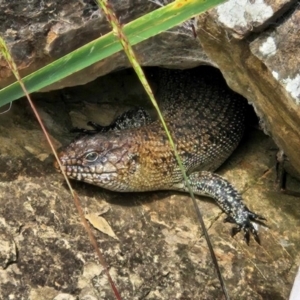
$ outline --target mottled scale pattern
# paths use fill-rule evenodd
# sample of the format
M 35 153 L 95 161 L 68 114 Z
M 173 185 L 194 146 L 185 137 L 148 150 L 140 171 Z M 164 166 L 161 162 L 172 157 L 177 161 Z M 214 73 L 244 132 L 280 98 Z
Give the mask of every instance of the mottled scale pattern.
M 191 185 L 195 194 L 206 195 L 214 198 L 216 202 L 229 216 L 228 220 L 235 222 L 238 226 L 234 231 L 245 230 L 245 239 L 249 239 L 249 232 L 253 233 L 257 241 L 258 236 L 250 221 L 263 218 L 251 212 L 243 203 L 241 196 L 228 181 L 213 173 L 229 156 L 237 146 L 243 135 L 245 124 L 246 103 L 239 95 L 229 90 L 219 72 L 210 68 L 203 67 L 196 69 L 183 71 L 162 69 L 155 71 L 153 76 L 159 84 L 156 97 L 162 109 L 165 120 L 176 143 L 176 146 L 185 167 Z M 159 120 L 150 122 L 148 115 L 137 109 L 138 113 L 129 112 L 121 116 L 103 131 L 99 125 L 99 133 L 81 136 L 62 151 L 60 158 L 62 164 L 69 177 L 87 182 L 110 190 L 124 192 L 134 192 L 158 190 L 178 190 L 186 192 L 188 191 L 166 135 Z

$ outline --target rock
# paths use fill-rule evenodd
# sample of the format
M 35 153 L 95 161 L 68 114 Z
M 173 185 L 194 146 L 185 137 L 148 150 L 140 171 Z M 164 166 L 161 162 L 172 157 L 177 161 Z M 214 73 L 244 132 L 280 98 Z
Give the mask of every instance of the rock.
M 62 294 L 58 294 L 55 298 L 52 299 L 55 300 L 75 300 L 77 299 L 73 296 L 69 294 L 65 293 L 60 293 Z
M 53 1 L 55 0 L 42 1 L 34 0 L 29 3 L 16 0 L 1 1 L 0 9 L 0 33 L 10 47 L 19 69 L 24 76 L 48 64 L 58 58 L 111 31 L 110 27 L 103 12 L 99 10 L 94 0 L 87 0 L 81 1 L 73 0 Z M 135 49 L 142 65 L 147 66 L 165 65 L 175 68 L 187 68 L 194 67 L 202 63 L 210 63 L 206 55 L 202 50 L 198 40 L 194 37 L 192 29 L 184 26 L 179 26 L 167 32 L 162 33 L 136 46 Z M 95 64 L 60 81 L 46 88 L 45 90 L 59 89 L 68 86 L 81 85 L 91 81 L 100 76 L 115 70 L 129 67 L 129 62 L 124 53 L 120 51 L 111 57 Z M 159 7 L 158 5 L 150 1 L 138 1 L 130 0 L 126 1 L 113 0 L 108 1 L 123 25 Z M 0 62 L 1 70 L 0 87 L 4 87 L 15 80 L 5 62 L 1 57 Z
M 56 299 L 55 295 L 58 293 L 53 288 L 49 287 L 36 287 L 38 288 L 33 288 L 30 292 L 28 299 L 33 300 L 37 300 L 41 299 L 46 300 L 74 300 L 74 298 L 66 298 L 58 297 Z M 14 296 L 14 293 L 12 293 L 11 296 Z
M 106 277 L 82 226 L 71 198 L 63 183 L 61 174 L 55 172 L 47 145 L 38 132 L 39 128 L 25 102 L 15 101 L 11 111 L 0 116 L 0 208 L 4 229 L 0 226 L 0 235 L 5 249 L 0 256 L 0 299 L 11 299 L 114 299 Z M 191 32 L 182 27 L 160 35 L 136 47 L 144 65 L 164 65 L 170 67 L 185 68 L 206 63 L 218 65 L 231 88 L 243 95 L 252 103 L 263 124 L 265 130 L 287 154 L 292 165 L 299 171 L 299 50 L 297 46 L 299 28 L 299 10 L 294 1 L 230 0 L 225 4 L 199 17 L 198 37 L 209 58 L 204 53 Z M 105 217 L 120 240 L 114 239 L 98 231 L 94 230 L 100 248 L 110 269 L 110 273 L 123 299 L 194 299 L 196 295 L 203 299 L 221 299 L 222 293 L 206 244 L 199 229 L 193 206 L 188 195 L 170 192 L 126 194 L 114 193 L 81 183 L 72 183 L 87 213 L 99 212 L 106 204 L 110 207 Z M 219 172 L 233 183 L 242 194 L 249 208 L 267 217 L 269 228 L 260 227 L 262 246 L 252 243 L 247 248 L 241 234 L 232 239 L 229 234 L 231 225 L 222 223 L 224 216 L 215 204 L 201 197 L 198 202 L 210 235 L 231 299 L 287 299 L 299 266 L 300 237 L 296 229 L 300 226 L 300 204 L 296 197 L 279 194 L 274 187 L 275 170 L 274 161 L 276 153 L 272 139 L 258 130 L 252 129 L 241 146 Z M 109 30 L 105 19 L 91 0 L 31 1 L 24 6 L 24 2 L 7 0 L 0 3 L 0 32 L 8 42 L 23 75 L 35 70 Z M 71 138 L 69 131 L 71 124 L 79 126 L 89 120 L 108 123 L 119 113 L 144 98 L 140 88 L 136 88 L 125 80 L 135 77 L 127 70 L 100 78 L 86 86 L 70 88 L 45 94 L 35 95 L 40 113 L 43 117 L 56 145 L 67 144 Z M 83 84 L 110 71 L 128 66 L 127 59 L 120 53 L 52 86 L 51 89 Z M 149 1 L 123 1 L 111 0 L 112 4 L 124 23 L 157 7 Z M 1 60 L 0 84 L 4 86 L 13 79 Z M 299 183 L 291 179 L 291 189 L 299 190 Z
M 83 227 L 70 195 L 63 181 L 62 175 L 55 171 L 52 157 L 41 161 L 40 154 L 50 154 L 37 132 L 39 127 L 25 102 L 16 101 L 11 111 L 0 118 L 0 208 L 1 216 L 9 227 L 18 250 L 18 257 L 4 269 L 0 268 L 0 299 L 77 299 L 82 300 L 115 299 L 102 267 Z M 223 299 L 219 282 L 190 198 L 187 194 L 164 191 L 149 193 L 115 193 L 73 180 L 72 185 L 78 195 L 85 213 L 103 213 L 119 240 L 92 228 L 100 249 L 109 267 L 110 273 L 123 299 L 195 299 L 195 294 L 200 299 Z M 203 197 L 197 197 L 197 202 L 204 218 L 231 299 L 287 299 L 299 266 L 300 237 L 296 229 L 300 226 L 300 202 L 294 197 L 277 193 L 274 187 L 275 170 L 274 157 L 276 153 L 272 139 L 254 128 L 245 137 L 244 142 L 218 172 L 229 180 L 241 192 L 246 203 L 252 211 L 265 215 L 269 228 L 259 227 L 261 247 L 251 239 L 249 247 L 244 243 L 242 233 L 231 238 L 230 233 L 232 225 L 223 223 L 224 215 L 213 202 Z M 81 114 L 86 121 L 96 117 L 109 123 L 115 116 L 116 106 L 120 107 L 119 113 L 130 107 L 129 97 L 116 98 L 114 103 L 106 103 L 106 99 L 111 99 L 122 82 L 125 87 L 131 78 L 129 69 L 100 78 L 84 87 L 80 94 L 79 87 L 68 88 L 60 92 L 71 97 L 58 98 L 58 92 L 34 94 L 34 100 L 43 116 L 47 112 L 47 123 L 53 137 L 63 145 L 69 143 L 72 137 L 69 132 L 74 116 Z M 298 189 L 296 180 L 291 180 L 291 189 Z M 29 143 L 35 151 L 27 151 Z M 144 97 L 140 94 L 141 104 Z
M 4 269 L 10 264 L 16 262 L 17 256 L 17 250 L 16 245 L 13 238 L 12 229 L 9 227 L 4 218 L 1 217 L 0 220 L 0 266 Z
M 279 148 L 285 152 L 294 168 L 300 173 L 300 159 L 298 153 L 300 142 L 300 73 L 300 49 L 297 44 L 298 38 L 300 14 L 297 3 L 291 0 L 274 0 L 266 2 L 259 0 L 230 0 L 207 13 L 200 16 L 197 30 L 201 45 L 189 27 L 182 25 L 152 38 L 136 46 L 135 50 L 143 66 L 164 66 L 174 68 L 188 68 L 203 64 L 218 66 L 232 89 L 243 95 L 254 107 L 261 120 L 263 129 L 272 136 Z M 8 43 L 23 76 L 72 51 L 103 34 L 109 32 L 110 28 L 103 13 L 92 0 L 79 1 L 71 0 L 42 2 L 35 0 L 25 4 L 16 0 L 10 1 L 1 1 L 0 19 L 4 20 L 0 25 L 0 32 Z M 81 85 L 91 81 L 100 76 L 115 70 L 129 67 L 129 62 L 122 51 L 110 57 L 68 77 L 44 89 L 46 90 L 58 89 L 67 86 Z M 110 4 L 123 24 L 135 19 L 157 8 L 159 3 L 165 4 L 169 1 L 135 1 L 123 1 L 111 0 Z M 4 61 L 0 61 L 1 68 L 0 87 L 5 86 L 14 80 Z
M 300 49 L 298 45 L 300 16 L 299 5 L 291 1 L 269 1 L 268 4 L 262 1 L 247 1 L 231 0 L 200 16 L 198 20 L 198 36 L 205 51 L 212 61 L 216 63 L 222 72 L 228 84 L 231 88 L 244 96 L 254 107 L 261 120 L 263 129 L 270 134 L 276 143 L 285 153 L 296 170 L 300 173 L 300 157 L 299 153 L 300 141 Z

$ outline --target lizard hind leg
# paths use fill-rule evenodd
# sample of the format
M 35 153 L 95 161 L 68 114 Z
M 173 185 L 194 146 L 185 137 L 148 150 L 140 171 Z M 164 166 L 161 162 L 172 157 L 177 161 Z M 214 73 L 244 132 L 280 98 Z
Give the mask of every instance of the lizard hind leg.
M 198 195 L 204 195 L 213 198 L 215 201 L 227 215 L 225 221 L 228 222 L 234 223 L 238 226 L 232 229 L 232 236 L 233 236 L 242 230 L 244 233 L 244 238 L 248 245 L 249 243 L 251 233 L 258 244 L 260 244 L 260 240 L 256 229 L 252 223 L 253 221 L 260 224 L 265 225 L 262 221 L 267 219 L 255 213 L 251 212 L 243 202 L 240 194 L 227 180 L 217 174 L 205 171 L 200 172 L 195 172 L 189 175 L 189 182 L 193 192 Z M 189 191 L 184 183 L 184 189 L 187 193 Z

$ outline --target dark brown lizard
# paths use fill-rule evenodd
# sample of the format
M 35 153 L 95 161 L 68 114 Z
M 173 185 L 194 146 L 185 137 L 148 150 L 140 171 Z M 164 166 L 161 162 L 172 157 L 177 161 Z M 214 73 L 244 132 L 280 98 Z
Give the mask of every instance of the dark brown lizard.
M 245 118 L 246 104 L 238 95 L 228 89 L 218 72 L 207 68 L 182 71 L 161 70 L 157 73 L 159 88 L 156 97 L 162 104 L 163 114 L 172 135 L 176 142 L 176 146 L 188 176 L 194 194 L 211 196 L 227 215 L 226 221 L 238 224 L 232 231 L 233 235 L 243 229 L 247 243 L 251 232 L 254 236 L 255 240 L 259 242 L 258 234 L 251 221 L 265 220 L 260 216 L 251 212 L 243 202 L 240 194 L 228 181 L 213 172 L 226 160 L 237 146 L 243 135 L 245 124 Z M 150 122 L 148 116 L 141 108 L 126 113 L 118 118 L 109 126 L 105 127 L 94 125 L 95 129 L 92 133 L 81 136 L 64 149 L 58 156 L 68 177 L 102 187 L 110 190 L 122 192 L 135 192 L 159 190 L 172 190 L 188 192 L 186 185 L 166 135 L 159 120 Z

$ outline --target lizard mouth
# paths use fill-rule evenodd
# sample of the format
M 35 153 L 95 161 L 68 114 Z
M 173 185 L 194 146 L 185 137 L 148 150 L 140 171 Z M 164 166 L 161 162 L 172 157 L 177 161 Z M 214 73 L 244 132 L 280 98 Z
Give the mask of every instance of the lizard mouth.
M 88 182 L 92 182 L 92 180 L 93 174 L 87 169 L 83 170 L 79 169 L 78 171 L 78 167 L 71 165 L 68 164 L 68 161 L 62 160 L 60 160 L 60 163 L 64 172 L 66 173 L 67 177 L 72 179 L 81 180 Z M 53 164 L 56 170 L 60 173 L 62 173 L 61 169 L 56 159 Z
M 80 180 L 81 178 L 80 174 L 76 173 L 74 168 L 66 166 L 64 164 L 61 160 L 60 162 L 63 170 L 67 176 L 68 177 L 72 179 L 77 179 Z M 54 166 L 57 172 L 62 173 L 62 171 L 57 161 L 55 159 L 54 163 Z M 79 176 L 79 179 L 78 178 Z
M 58 171 L 60 173 L 62 173 L 61 169 L 57 160 L 55 160 L 53 164 L 57 172 Z M 60 159 L 60 164 L 63 170 L 66 172 L 68 171 L 67 168 L 67 167 L 63 161 L 61 160 Z

